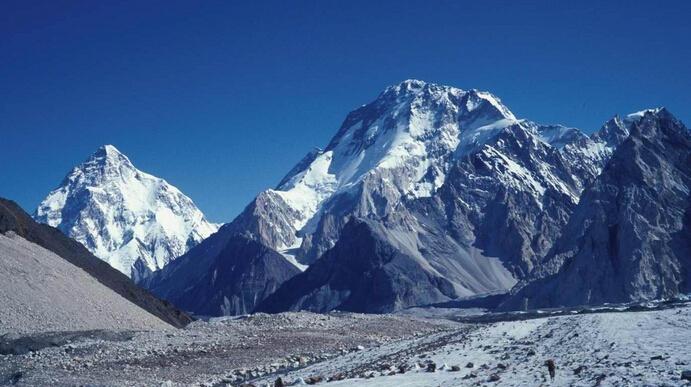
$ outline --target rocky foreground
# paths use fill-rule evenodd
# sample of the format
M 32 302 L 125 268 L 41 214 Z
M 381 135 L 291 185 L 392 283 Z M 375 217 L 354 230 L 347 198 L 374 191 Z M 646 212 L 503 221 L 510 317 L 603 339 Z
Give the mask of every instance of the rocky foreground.
M 194 322 L 186 329 L 164 332 L 97 332 L 47 335 L 24 338 L 4 336 L 0 341 L 0 385 L 119 385 L 280 386 L 303 384 L 320 384 L 338 386 L 388 386 L 561 385 L 592 386 L 596 385 L 667 386 L 691 385 L 691 353 L 687 350 L 691 339 L 691 305 L 683 304 L 660 310 L 577 314 L 526 319 L 524 315 L 515 315 L 511 321 L 460 323 L 458 316 L 447 312 L 444 317 L 424 318 L 400 315 L 383 315 L 287 313 L 276 315 L 259 314 L 243 318 Z M 551 382 L 546 362 L 551 360 L 555 366 L 554 378 Z
M 301 368 L 313 363 L 326 361 L 358 349 L 379 347 L 387 343 L 403 341 L 458 329 L 458 324 L 444 320 L 433 321 L 405 317 L 347 314 L 286 313 L 278 315 L 259 314 L 243 318 L 194 322 L 184 329 L 171 331 L 121 332 L 94 331 L 83 334 L 71 333 L 35 336 L 30 339 L 7 335 L 0 339 L 0 384 L 33 385 L 135 385 L 148 386 L 161 384 L 169 381 L 174 385 L 214 385 L 235 384 L 263 376 Z

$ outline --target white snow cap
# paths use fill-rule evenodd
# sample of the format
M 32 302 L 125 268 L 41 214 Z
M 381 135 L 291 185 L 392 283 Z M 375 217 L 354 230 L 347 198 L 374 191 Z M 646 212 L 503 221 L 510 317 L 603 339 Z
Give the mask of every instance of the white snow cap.
M 121 155 L 123 154 L 114 146 L 110 144 L 107 144 L 100 147 L 99 146 L 99 151 L 103 150 L 106 154 Z
M 91 252 L 125 274 L 131 275 L 135 262 L 140 261 L 138 271 L 159 269 L 217 230 L 218 226 L 207 221 L 201 212 L 188 197 L 164 180 L 141 171 L 134 166 L 128 157 L 123 154 L 113 145 L 103 145 L 85 161 L 77 166 L 66 176 L 61 185 L 50 193 L 39 206 L 34 216 L 36 220 L 58 228 L 66 234 L 85 245 Z
M 117 149 L 114 145 L 107 144 L 99 147 L 97 151 L 90 157 L 96 159 L 104 157 L 109 161 L 118 160 L 125 161 L 131 164 L 131 162 L 129 158 Z
M 640 120 L 644 115 L 648 113 L 657 114 L 665 108 L 662 107 L 658 107 L 656 108 L 652 108 L 646 109 L 632 113 L 628 114 L 624 120 L 624 122 L 629 126 L 632 122 Z
M 398 84 L 387 87 L 375 100 L 351 112 L 342 126 L 324 151 L 319 153 L 312 162 L 285 179 L 275 191 L 295 210 L 301 214 L 292 226 L 301 231 L 319 213 L 323 203 L 338 193 L 352 189 L 365 179 L 388 176 L 393 189 L 402 195 L 429 196 L 443 184 L 448 166 L 448 160 L 461 154 L 459 150 L 468 151 L 480 146 L 495 135 L 518 121 L 512 112 L 502 104 L 500 99 L 488 92 L 472 89 L 468 91 L 457 88 L 429 83 L 415 79 L 408 79 Z

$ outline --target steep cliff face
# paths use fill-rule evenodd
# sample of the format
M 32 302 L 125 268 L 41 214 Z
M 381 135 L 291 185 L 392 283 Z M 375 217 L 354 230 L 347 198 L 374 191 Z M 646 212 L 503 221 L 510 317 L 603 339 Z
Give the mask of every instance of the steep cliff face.
M 691 135 L 685 126 L 665 109 L 647 112 L 631 126 L 631 133 L 621 145 L 617 147 L 602 173 L 586 191 L 559 239 L 545 261 L 547 267 L 556 268 L 556 274 L 549 275 L 518 290 L 502 307 L 509 309 L 518 308 L 549 307 L 636 301 L 677 296 L 691 290 Z

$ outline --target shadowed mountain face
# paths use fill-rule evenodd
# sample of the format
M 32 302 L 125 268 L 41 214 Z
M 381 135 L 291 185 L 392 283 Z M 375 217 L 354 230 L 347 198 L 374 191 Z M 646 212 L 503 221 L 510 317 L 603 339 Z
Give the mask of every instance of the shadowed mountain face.
M 560 268 L 557 272 L 536 281 L 517 291 L 502 307 L 506 309 L 566 306 L 636 301 L 671 297 L 691 291 L 691 135 L 686 127 L 663 108 L 656 112 L 650 112 L 632 126 L 631 134 L 616 150 L 602 173 L 584 193 L 561 237 L 545 260 L 545 268 Z
M 210 238 L 209 245 L 218 246 L 218 250 L 213 252 L 207 250 L 208 257 L 197 260 L 186 259 L 172 262 L 165 274 L 178 278 L 178 273 L 184 273 L 185 282 L 167 281 L 165 277 L 155 276 L 148 286 L 157 294 L 186 310 L 191 310 L 200 315 L 210 316 L 251 313 L 257 304 L 275 291 L 283 282 L 297 274 L 299 270 L 278 253 L 256 241 L 239 235 L 234 235 L 220 242 L 222 235 L 215 235 Z
M 390 312 L 408 305 L 417 305 L 446 300 L 457 296 L 453 284 L 426 266 L 426 262 L 408 254 L 405 250 L 391 244 L 387 231 L 378 224 L 360 220 L 351 220 L 345 227 L 337 244 L 304 272 L 284 283 L 282 287 L 259 306 L 256 311 L 277 312 L 288 310 L 308 310 L 318 312 L 325 312 L 335 309 L 346 311 L 372 313 Z
M 92 254 L 81 244 L 67 237 L 55 228 L 36 222 L 14 202 L 0 197 L 0 233 L 12 232 L 31 242 L 36 244 L 56 254 L 71 264 L 80 268 L 93 277 L 99 282 L 123 297 L 164 321 L 176 327 L 182 327 L 191 322 L 191 318 L 168 302 L 158 299 L 146 290 L 137 286 L 126 276 Z

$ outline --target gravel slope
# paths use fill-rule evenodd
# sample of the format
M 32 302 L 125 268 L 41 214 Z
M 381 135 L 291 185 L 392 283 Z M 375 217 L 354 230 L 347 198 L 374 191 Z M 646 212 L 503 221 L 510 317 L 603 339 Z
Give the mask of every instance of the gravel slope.
M 2 303 L 0 310 L 0 334 L 18 334 L 57 331 L 105 329 L 110 330 L 166 330 L 172 327 L 119 295 L 79 268 L 69 263 L 59 256 L 10 232 L 6 235 L 0 234 L 0 299 Z
M 168 302 L 157 298 L 144 289 L 136 285 L 126 276 L 89 252 L 82 244 L 66 236 L 56 228 L 35 222 L 17 203 L 0 197 L 0 233 L 5 234 L 9 232 L 13 232 L 25 239 L 55 253 L 71 264 L 81 269 L 118 294 L 175 327 L 183 327 L 192 321 L 191 317 Z

